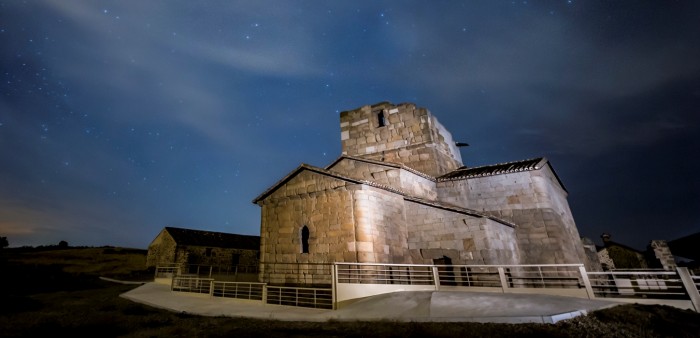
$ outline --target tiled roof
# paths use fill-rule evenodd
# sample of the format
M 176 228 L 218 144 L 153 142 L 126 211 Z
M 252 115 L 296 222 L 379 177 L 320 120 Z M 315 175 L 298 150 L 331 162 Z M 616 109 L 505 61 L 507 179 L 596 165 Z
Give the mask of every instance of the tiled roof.
M 185 245 L 211 247 L 256 250 L 260 250 L 260 236 L 244 235 L 207 231 L 170 227 L 165 227 L 165 229 L 173 238 L 178 245 Z
M 541 157 L 532 159 L 504 163 L 470 168 L 466 167 L 462 167 L 444 175 L 438 177 L 437 181 L 444 181 L 480 177 L 519 172 L 537 170 L 543 167 L 547 162 L 546 158 Z

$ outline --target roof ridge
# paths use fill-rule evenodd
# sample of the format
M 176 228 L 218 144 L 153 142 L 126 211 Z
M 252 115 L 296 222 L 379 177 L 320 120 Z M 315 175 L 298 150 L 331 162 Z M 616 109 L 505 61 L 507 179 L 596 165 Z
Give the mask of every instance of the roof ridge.
M 243 236 L 255 237 L 259 237 L 261 236 L 253 235 L 238 234 L 219 231 L 215 231 L 196 229 L 185 228 L 179 227 L 167 226 L 164 228 L 169 229 L 183 230 L 185 231 L 198 232 L 211 233 L 228 235 Z
M 496 164 L 473 167 L 462 167 L 436 178 L 438 182 L 442 181 L 457 180 L 466 178 L 492 176 L 495 175 L 526 171 L 537 170 L 543 167 L 549 160 L 545 157 L 537 157 L 523 160 L 506 162 Z M 506 167 L 489 172 L 485 172 L 485 170 L 499 168 L 500 167 Z M 527 166 L 518 166 L 528 164 Z M 475 172 L 470 174 L 469 171 Z

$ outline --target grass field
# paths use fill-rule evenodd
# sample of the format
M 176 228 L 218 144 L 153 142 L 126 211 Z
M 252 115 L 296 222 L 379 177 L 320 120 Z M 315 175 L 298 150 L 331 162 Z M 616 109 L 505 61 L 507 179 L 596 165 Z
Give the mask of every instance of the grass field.
M 579 337 L 700 337 L 700 313 L 663 306 L 637 305 L 621 305 L 555 324 L 413 323 L 406 323 L 386 321 L 368 322 L 289 322 L 243 318 L 203 317 L 175 313 L 135 303 L 118 296 L 136 286 L 101 281 L 98 276 L 136 280 L 149 278 L 153 275 L 145 269 L 145 251 L 116 248 L 83 248 L 45 251 L 21 251 L 13 249 L 0 251 L 0 267 L 2 271 L 0 301 L 0 337 L 48 337 L 55 336 L 80 337 L 368 337 Z

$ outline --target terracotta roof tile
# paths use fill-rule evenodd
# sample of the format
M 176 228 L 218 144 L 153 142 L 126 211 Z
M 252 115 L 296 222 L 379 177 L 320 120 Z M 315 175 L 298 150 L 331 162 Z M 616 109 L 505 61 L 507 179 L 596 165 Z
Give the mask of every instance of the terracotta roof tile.
M 444 175 L 438 177 L 437 180 L 442 181 L 454 180 L 478 177 L 490 176 L 518 172 L 537 170 L 543 167 L 547 162 L 546 158 L 541 157 L 532 159 L 510 162 L 485 166 L 475 167 L 470 168 L 466 167 L 462 167 Z

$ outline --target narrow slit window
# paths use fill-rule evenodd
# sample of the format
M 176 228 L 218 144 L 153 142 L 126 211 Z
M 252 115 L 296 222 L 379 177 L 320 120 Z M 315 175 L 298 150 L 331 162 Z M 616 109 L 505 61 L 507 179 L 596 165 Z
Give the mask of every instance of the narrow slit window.
M 310 236 L 309 230 L 307 226 L 304 226 L 301 230 L 302 254 L 303 253 L 309 253 L 309 234 Z
M 386 126 L 386 120 L 385 115 L 383 109 L 381 112 L 380 110 L 377 114 L 378 127 L 381 127 Z

